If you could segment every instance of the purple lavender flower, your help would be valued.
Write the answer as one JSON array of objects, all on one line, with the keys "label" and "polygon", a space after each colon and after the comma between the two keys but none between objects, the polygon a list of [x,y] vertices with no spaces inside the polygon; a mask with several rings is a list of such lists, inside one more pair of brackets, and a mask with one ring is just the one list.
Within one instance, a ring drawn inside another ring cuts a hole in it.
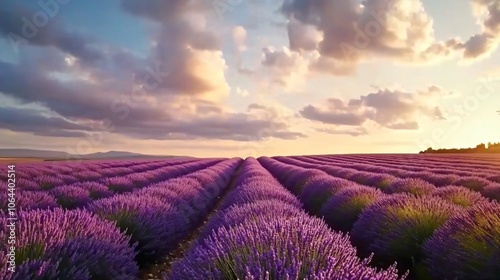
[{"label": "purple lavender flower", "polygon": [[397,177],[391,175],[389,174],[384,173],[380,174],[372,174],[368,180],[368,184],[369,186],[373,186],[382,190],[384,190],[390,186],[393,182],[397,180]]},{"label": "purple lavender flower", "polygon": [[108,177],[110,178],[106,178],[102,179],[102,183],[108,187],[108,189],[116,193],[121,193],[133,191],[135,187],[134,183],[129,179],[124,177]]},{"label": "purple lavender flower", "polygon": [[125,195],[118,195],[96,201],[89,206],[89,210],[95,213],[99,216],[110,221],[115,221],[117,226],[127,235],[131,236],[131,240],[138,243],[139,261],[143,261],[153,259],[166,254],[175,247],[180,238],[186,235],[187,225],[175,207],[158,199],[148,196],[141,196],[134,194],[127,194]]},{"label": "purple lavender flower", "polygon": [[39,177],[34,178],[34,181],[38,183],[41,189],[46,190],[48,190],[60,185],[63,185],[64,183],[65,182],[61,179],[55,176],[48,175],[44,175]]},{"label": "purple lavender flower", "polygon": [[321,209],[320,214],[333,229],[346,232],[350,230],[360,214],[365,208],[385,195],[378,189],[365,186],[351,186],[343,189],[336,193],[328,200],[326,202]]},{"label": "purple lavender flower", "polygon": [[312,177],[308,182],[304,185],[303,190],[299,196],[300,201],[304,203],[305,209],[310,213],[316,215],[321,208],[324,203],[333,195],[342,189],[348,187],[356,185],[349,181],[342,179],[333,177],[325,174],[326,175]]},{"label": "purple lavender flower", "polygon": [[60,179],[66,184],[70,184],[78,182],[79,180],[73,176],[64,174],[60,174],[59,176],[58,174],[59,179]]},{"label": "purple lavender flower", "polygon": [[481,191],[481,193],[483,196],[491,199],[500,202],[500,184],[492,184],[485,186]]},{"label": "purple lavender flower", "polygon": [[450,185],[455,185],[460,179],[461,178],[457,175],[451,174],[443,174],[427,173],[423,179],[436,186],[439,187]]},{"label": "purple lavender flower", "polygon": [[450,202],[463,207],[469,207],[476,204],[487,200],[479,193],[471,190],[467,188],[460,186],[446,186],[438,188],[431,192],[432,197],[433,196],[439,197]]},{"label": "purple lavender flower", "polygon": [[250,202],[254,202],[260,200],[277,199],[302,209],[302,205],[299,200],[295,196],[285,189],[279,185],[266,185],[255,182],[246,185],[240,186],[229,195],[225,200],[221,206],[221,210],[235,204],[241,204]]},{"label": "purple lavender flower", "polygon": [[80,182],[72,185],[78,187],[79,187],[88,191],[89,193],[90,198],[95,200],[98,199],[110,197],[114,195],[115,194],[111,191],[104,185],[100,183],[96,182],[87,181],[85,182]]},{"label": "purple lavender flower", "polygon": [[398,179],[393,182],[389,187],[384,190],[385,192],[390,194],[395,193],[409,193],[418,196],[422,196],[430,194],[430,193],[437,188],[433,185],[421,179],[410,178],[408,179]]},{"label": "purple lavender flower", "polygon": [[500,272],[500,204],[495,202],[482,202],[466,210],[451,218],[443,225],[435,231],[431,238],[426,241],[423,245],[423,249],[426,256],[426,263],[432,276],[436,279],[498,279]]},{"label": "purple lavender flower", "polygon": [[37,182],[20,177],[19,176],[16,180],[16,188],[24,190],[35,191],[41,190],[40,186]]},{"label": "purple lavender flower", "polygon": [[201,241],[215,230],[222,227],[229,229],[234,226],[241,224],[245,222],[257,220],[257,219],[262,220],[268,217],[271,219],[289,219],[300,215],[304,213],[300,208],[279,200],[273,199],[267,200],[258,200],[258,201],[241,204],[236,204],[222,211],[218,211],[216,215],[210,219],[208,223],[204,227],[198,238]]},{"label": "purple lavender flower", "polygon": [[369,250],[374,253],[376,259],[386,262],[392,262],[397,260],[400,263],[406,264],[411,263],[412,259],[417,262],[420,261],[421,245],[425,239],[431,236],[436,228],[445,223],[454,213],[458,212],[461,208],[439,198],[429,196],[417,197],[407,194],[396,194],[379,200],[368,207],[363,211],[354,225],[351,231],[351,236],[354,243]]},{"label": "purple lavender flower", "polygon": [[470,189],[474,191],[480,191],[486,186],[490,184],[491,184],[491,182],[483,178],[479,177],[462,177],[455,183],[453,184],[463,186]]},{"label": "purple lavender flower", "polygon": [[[173,264],[171,275],[165,275],[164,279],[195,279],[309,279],[324,274],[333,275],[337,272],[345,275],[348,270],[355,274],[362,274],[359,270],[370,270],[356,255],[356,251],[351,245],[347,236],[331,232],[321,220],[302,214],[295,218],[284,220],[279,219],[259,221],[258,219],[228,229],[224,227],[220,228],[210,236],[203,243],[193,247],[186,257]],[[375,279],[398,279],[397,274],[392,271],[389,276],[376,278],[378,274],[371,271]]]},{"label": "purple lavender flower", "polygon": [[[16,192],[15,200],[16,198],[15,204],[18,209],[30,210],[31,209],[50,209],[58,207],[58,205],[54,197],[50,194],[46,192],[38,191],[28,191],[20,190]],[[9,201],[6,192],[2,192],[0,195],[0,209],[7,210]]]},{"label": "purple lavender flower", "polygon": [[199,190],[204,188],[204,186],[200,181],[193,177],[184,176],[182,177],[173,179],[157,183],[150,186],[150,187],[155,186],[156,186],[169,189],[173,186],[177,186],[179,189],[192,190]]},{"label": "purple lavender flower", "polygon": [[349,180],[351,180],[358,183],[363,185],[367,185],[371,186],[374,174],[375,173],[360,171],[356,172],[358,173],[353,173],[353,174],[349,176]]},{"label": "purple lavender flower", "polygon": [[495,175],[487,177],[488,180],[498,183],[500,183],[500,175]]},{"label": "purple lavender flower", "polygon": [[75,174],[75,176],[81,179],[82,180],[86,180],[90,181],[97,180],[103,178],[103,175],[99,174],[98,172],[92,171],[88,170],[90,171],[83,171]]},{"label": "purple lavender flower", "polygon": [[57,199],[57,203],[63,207],[63,208],[72,209],[83,207],[92,202],[89,191],[83,188],[71,185],[65,185],[56,187],[49,192]]},{"label": "purple lavender flower", "polygon": [[[12,278],[7,277],[8,278],[2,278],[6,280],[10,279],[14,280],[37,279],[56,279],[62,274],[59,270],[59,261],[47,261],[35,260],[33,261],[26,261],[18,266],[15,273],[11,274]],[[73,269],[67,272],[68,274],[63,276],[71,279],[86,280],[91,278],[90,274],[85,267],[78,269]],[[7,275],[7,273],[0,272],[0,275]]]},{"label": "purple lavender flower", "polygon": [[[125,236],[110,222],[104,221],[84,210],[64,210],[57,208],[50,210],[42,210],[20,211],[17,223],[16,250],[16,261],[19,275],[13,279],[68,279],[65,277],[76,277],[70,279],[136,279],[138,275],[138,268],[134,260],[134,248],[129,245],[129,239]],[[6,240],[7,225],[8,223],[6,215],[0,213],[0,240]],[[4,261],[0,266],[0,279],[8,279]],[[5,260],[6,254],[5,250],[0,250],[0,257]]]},{"label": "purple lavender flower", "polygon": [[304,169],[303,171],[293,174],[287,178],[284,182],[285,185],[294,193],[298,195],[301,193],[305,185],[313,178],[317,176],[327,175],[325,173],[325,172],[319,170],[309,169]]}]

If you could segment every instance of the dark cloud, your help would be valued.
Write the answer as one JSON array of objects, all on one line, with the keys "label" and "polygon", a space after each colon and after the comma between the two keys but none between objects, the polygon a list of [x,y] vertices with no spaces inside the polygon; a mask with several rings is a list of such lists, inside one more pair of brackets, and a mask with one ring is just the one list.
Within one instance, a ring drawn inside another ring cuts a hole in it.
[{"label": "dark cloud", "polygon": [[[84,81],[62,81],[49,77],[38,69],[34,69],[21,65],[12,64],[0,61],[0,75],[4,80],[0,85],[0,92],[21,102],[27,104],[35,103],[41,105],[67,119],[59,118],[46,119],[28,111],[17,109],[4,109],[4,113],[12,116],[2,127],[24,132],[32,132],[38,135],[70,137],[83,137],[86,132],[92,133],[95,129],[88,126],[76,125],[81,122],[90,121],[96,125],[104,120],[110,120],[113,125],[112,132],[140,139],[156,139],[160,140],[173,139],[228,139],[240,141],[259,140],[265,137],[273,137],[285,139],[294,139],[303,135],[289,131],[287,125],[279,120],[265,119],[261,120],[253,118],[252,114],[247,113],[243,114],[228,113],[218,104],[211,102],[204,101],[188,104],[194,110],[182,109],[182,103],[168,104],[161,106],[155,106],[147,102],[134,102],[130,92],[122,94],[112,91],[108,91],[100,85]],[[45,121],[43,125],[34,120]]]},{"label": "dark cloud", "polygon": [[231,114],[220,114],[210,117],[198,118],[194,118],[190,120],[177,120],[173,122],[146,122],[131,126],[121,126],[117,128],[117,132],[137,138],[144,139],[155,139],[159,140],[172,139],[219,139],[224,140],[247,141],[261,140],[268,137],[284,139],[294,139],[306,137],[303,133],[289,131],[288,125],[284,122],[279,120],[275,120],[255,119],[251,114],[233,113]]},{"label": "dark cloud", "polygon": [[311,120],[315,120],[324,123],[330,124],[345,125],[356,126],[361,125],[365,122],[366,118],[362,115],[357,115],[356,113],[346,112],[338,112],[332,107],[333,111],[327,110],[322,110],[318,108],[311,105],[307,105],[309,106],[304,107],[300,112],[303,117]]},{"label": "dark cloud", "polygon": [[46,47],[54,47],[64,52],[86,61],[96,61],[104,57],[103,53],[91,45],[97,41],[90,36],[78,33],[77,31],[69,32],[61,28],[61,22],[56,18],[49,17],[49,14],[44,13],[48,20],[45,25],[37,25],[33,20],[33,15],[38,12],[24,7],[20,3],[15,3],[0,7],[0,35],[6,37],[15,50],[20,50],[25,44]]},{"label": "dark cloud", "polygon": [[43,114],[42,112],[31,109],[8,107],[0,107],[0,128],[18,132],[26,132],[41,136],[70,137],[83,137],[86,135],[84,131],[88,131],[93,128],[89,126],[71,122],[60,117],[48,116]]}]

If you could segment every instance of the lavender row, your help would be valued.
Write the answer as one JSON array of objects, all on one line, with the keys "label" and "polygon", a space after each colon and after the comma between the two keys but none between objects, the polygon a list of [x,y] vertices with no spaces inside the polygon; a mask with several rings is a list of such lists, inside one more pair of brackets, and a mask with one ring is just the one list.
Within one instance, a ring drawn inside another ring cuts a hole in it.
[{"label": "lavender row", "polygon": [[[418,192],[422,191],[426,193],[433,191],[436,187],[453,186],[460,186],[479,193],[487,198],[500,201],[500,185],[479,177],[463,177],[448,175],[442,175],[429,173],[409,172],[399,173],[395,176],[391,174],[391,170],[382,169],[382,170],[370,172],[351,168],[345,168],[333,164],[309,159],[305,157],[300,157],[301,160],[289,157],[276,157],[277,160],[288,163],[308,168],[312,168],[321,170],[333,176],[342,178],[354,181],[360,184],[376,187],[390,193],[396,192],[400,189],[398,185],[417,185],[414,187],[410,186],[409,189],[415,188],[423,190],[414,190]],[[380,169],[374,166],[369,170]],[[398,186],[390,188],[391,184]]]},{"label": "lavender row", "polygon": [[[131,174],[121,177],[116,176],[107,178],[102,178],[95,181],[86,181],[60,185],[49,189],[53,185],[46,185],[43,191],[39,189],[36,184],[26,190],[26,186],[16,191],[16,207],[19,209],[49,209],[61,206],[67,209],[73,209],[83,207],[96,200],[113,196],[117,194],[130,192],[152,184],[188,174],[208,167],[219,162],[218,160],[200,160],[177,166],[165,167],[140,173]],[[8,202],[6,190],[0,193],[0,209],[6,210]],[[7,189],[5,183],[0,185],[0,189]],[[55,181],[50,181],[55,184]]]},{"label": "lavender row", "polygon": [[[107,177],[124,176],[129,176],[131,179],[140,178],[143,173],[155,170],[161,171],[162,168],[167,168],[184,164],[192,163],[193,161],[167,161],[163,162],[157,162],[153,164],[140,164],[140,162],[133,166],[129,167],[105,168],[93,166],[93,169],[84,169],[84,170],[76,168],[70,172],[63,173],[50,166],[41,166],[41,168],[30,168],[29,171],[23,173],[19,166],[16,166],[16,176],[17,180],[16,184],[18,189],[31,190],[38,190],[49,189],[61,185],[85,181],[97,181]],[[6,176],[7,173],[1,175]]]},{"label": "lavender row", "polygon": [[[188,232],[193,229],[196,220],[200,220],[225,186],[231,173],[239,164],[242,159],[231,159],[180,178],[170,180],[154,186],[104,199],[95,202],[85,209],[67,210],[59,209],[20,211],[16,226],[18,234],[16,242],[16,271],[14,275],[7,271],[5,262],[0,263],[0,279],[138,279],[138,267],[137,262],[141,263],[165,254]],[[0,211],[0,238],[6,241],[7,227],[7,213]],[[0,254],[1,259],[7,259],[7,244],[1,243]]]},{"label": "lavender row", "polygon": [[[482,200],[474,204],[463,207],[445,200],[438,196],[419,196],[408,194],[385,194],[376,189],[358,185],[331,177],[320,171],[303,168],[283,163],[273,159],[263,157],[258,160],[288,188],[298,196],[309,211],[325,219],[332,228],[350,233],[353,242],[363,255],[374,253],[374,262],[385,267],[396,260],[401,268],[412,268],[412,274],[418,278],[447,279],[495,279],[500,269],[500,240],[497,238],[500,234],[500,204]],[[320,210],[309,203],[312,199],[321,204]],[[316,197],[323,197],[320,201]]]},{"label": "lavender row", "polygon": [[489,180],[496,181],[500,180],[497,174],[500,173],[500,169],[495,169],[483,168],[479,169],[469,168],[461,168],[457,166],[443,167],[444,166],[432,167],[427,164],[419,165],[415,165],[413,161],[410,160],[406,161],[397,161],[390,158],[386,160],[373,160],[369,161],[363,157],[344,158],[343,155],[339,157],[306,157],[310,159],[341,164],[345,167],[358,169],[358,168],[363,168],[376,166],[379,168],[386,168],[388,169],[393,168],[399,170],[403,170],[417,172],[428,172],[436,174],[466,176],[474,176],[486,178]]},{"label": "lavender row", "polygon": [[88,161],[76,163],[77,162],[67,162],[61,161],[33,163],[22,163],[16,165],[16,169],[20,176],[25,177],[35,177],[43,175],[51,175],[55,176],[61,174],[67,175],[78,174],[89,171],[105,172],[109,170],[114,171],[114,173],[119,173],[124,171],[129,172],[131,168],[134,171],[140,171],[157,168],[159,167],[189,162],[190,160],[182,159],[169,161],[154,161],[134,160],[118,161],[114,162],[106,161]]},{"label": "lavender row", "polygon": [[[412,160],[423,161],[440,165],[453,165],[471,167],[479,167],[496,168],[500,167],[500,158],[496,155],[484,155],[480,157],[475,157],[471,155],[459,154],[452,154],[448,155],[438,154],[392,154],[390,155],[386,155],[397,160]],[[364,158],[366,157],[374,159],[381,155],[373,154],[365,154],[357,155],[343,155],[341,156],[348,159],[353,157]],[[322,155],[325,157],[331,157],[331,155]]]},{"label": "lavender row", "polygon": [[104,219],[115,221],[120,229],[132,237],[132,241],[138,242],[139,260],[144,261],[154,260],[164,255],[174,248],[179,241],[198,225],[201,220],[205,217],[219,195],[227,186],[231,175],[240,163],[242,159],[231,159],[219,163],[207,168],[182,177],[158,183],[131,193],[118,195],[110,198],[102,199],[91,204],[88,209]]},{"label": "lavender row", "polygon": [[184,258],[174,263],[171,274],[165,275],[163,279],[370,279],[398,279],[394,266],[384,271],[378,271],[368,266],[369,259],[361,260],[357,257],[355,248],[351,245],[347,236],[329,230],[325,223],[304,213],[297,199],[274,179],[255,159],[249,158],[244,163],[235,188],[226,198],[217,214],[210,220],[202,231],[197,241]]},{"label": "lavender row", "polygon": [[342,159],[348,161],[352,161],[359,160],[367,162],[376,163],[409,163],[416,166],[441,168],[451,166],[461,170],[479,170],[477,171],[486,170],[496,172],[500,171],[500,164],[496,164],[491,158],[480,162],[476,162],[469,158],[460,159],[459,155],[453,155],[453,157],[443,158],[437,155],[399,155],[395,154],[393,155],[351,155],[329,156],[319,156],[326,159],[333,158]]},{"label": "lavender row", "polygon": [[397,176],[407,176],[411,175],[416,176],[423,176],[422,174],[429,174],[437,176],[441,176],[450,178],[467,177],[473,177],[480,178],[493,182],[498,179],[494,172],[485,172],[463,171],[453,170],[449,171],[441,169],[439,170],[433,170],[429,169],[427,170],[418,168],[404,167],[402,163],[398,164],[386,164],[384,165],[380,164],[360,163],[352,162],[348,160],[342,160],[330,158],[329,159],[313,157],[295,157],[295,158],[316,163],[329,164],[346,168],[376,172],[380,172],[384,171]]}]

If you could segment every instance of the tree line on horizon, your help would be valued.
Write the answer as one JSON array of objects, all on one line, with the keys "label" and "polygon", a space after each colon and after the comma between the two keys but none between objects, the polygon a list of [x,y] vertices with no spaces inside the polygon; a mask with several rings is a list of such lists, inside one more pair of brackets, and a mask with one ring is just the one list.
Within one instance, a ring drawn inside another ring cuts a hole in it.
[{"label": "tree line on horizon", "polygon": [[456,149],[458,148],[448,149],[438,149],[436,150],[431,147],[424,151],[420,151],[419,153],[421,154],[432,153],[500,153],[500,142],[498,142],[492,143],[490,142],[486,144],[484,143],[479,144],[474,148],[462,148]]}]

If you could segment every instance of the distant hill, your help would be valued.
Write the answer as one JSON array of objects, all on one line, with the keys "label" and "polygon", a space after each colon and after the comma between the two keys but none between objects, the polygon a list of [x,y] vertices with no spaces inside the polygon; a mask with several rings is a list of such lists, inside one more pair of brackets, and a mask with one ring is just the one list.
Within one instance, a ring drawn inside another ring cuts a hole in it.
[{"label": "distant hill", "polygon": [[177,157],[170,155],[146,155],[142,154],[123,151],[115,151],[101,152],[83,155],[72,155],[68,153],[64,152],[56,151],[40,150],[30,149],[0,149],[0,158],[33,158],[56,159],[101,159],[124,158],[156,158]]}]

